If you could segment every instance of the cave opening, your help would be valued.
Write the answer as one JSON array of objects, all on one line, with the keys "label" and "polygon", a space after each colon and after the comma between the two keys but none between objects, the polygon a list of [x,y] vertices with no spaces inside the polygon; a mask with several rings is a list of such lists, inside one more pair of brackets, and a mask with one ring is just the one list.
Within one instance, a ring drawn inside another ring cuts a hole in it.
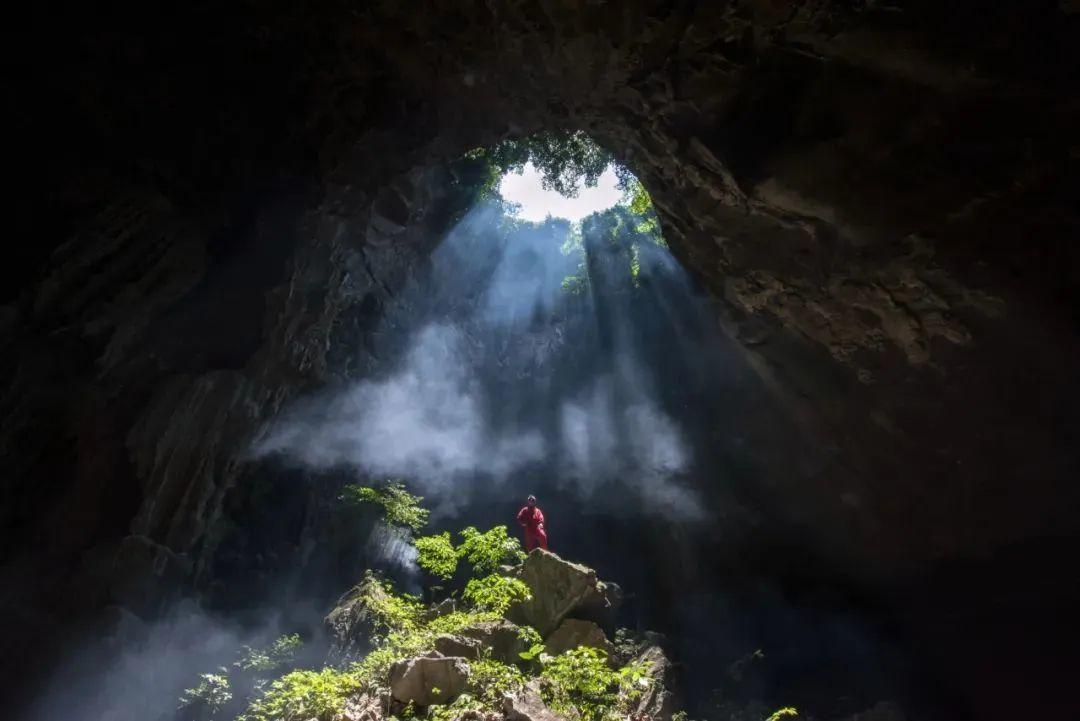
[{"label": "cave opening", "polygon": [[[451,3],[191,3],[164,10],[143,2],[119,14],[88,7],[26,25],[10,45],[18,63],[12,172],[20,181],[0,287],[0,620],[10,652],[0,659],[9,716],[32,704],[32,720],[172,717],[176,689],[230,659],[230,647],[262,646],[288,630],[320,632],[328,606],[370,566],[402,567],[369,532],[376,519],[341,508],[343,486],[389,475],[416,457],[466,478],[451,495],[417,487],[433,504],[432,530],[510,522],[522,492],[536,492],[551,519],[552,544],[626,587],[623,623],[665,632],[693,717],[759,721],[787,702],[819,720],[1071,717],[1080,582],[1071,569],[1080,544],[1077,227],[1078,25],[1076,2],[826,2],[511,2],[473,0]],[[557,134],[581,161],[551,187],[618,165],[633,170],[652,203],[666,247],[650,239],[626,199],[581,222],[504,214],[487,200],[510,165],[552,171],[566,155],[528,141],[538,133]],[[358,434],[326,440],[318,419],[364,419],[370,407],[396,407],[402,430],[368,438],[372,469],[350,464]],[[291,437],[270,429],[289,418],[303,422]]]},{"label": "cave opening", "polygon": [[[365,319],[333,335],[338,381],[288,406],[255,443],[256,474],[292,474],[274,493],[336,496],[343,484],[401,480],[433,510],[432,532],[510,525],[526,494],[536,494],[544,510],[552,550],[599,569],[626,592],[619,619],[628,629],[666,633],[674,655],[690,672],[681,674],[681,699],[694,714],[752,704],[765,697],[834,714],[871,706],[876,698],[908,698],[907,681],[894,680],[904,662],[889,633],[806,549],[798,549],[798,532],[775,521],[766,536],[753,530],[760,518],[747,507],[765,503],[754,489],[761,477],[820,460],[820,454],[775,405],[744,357],[714,320],[709,300],[668,248],[645,185],[584,133],[541,134],[470,152],[436,174],[424,193],[458,205],[398,291],[377,301],[378,321]],[[274,587],[304,588],[308,594],[293,608],[325,608],[365,568],[381,568],[405,587],[421,593],[409,545],[370,519],[342,530],[340,516],[331,523],[294,518],[293,538],[309,543],[303,571],[264,568],[250,595],[224,586],[213,597],[222,611],[251,613],[250,598],[275,598]],[[280,546],[281,498],[238,515],[235,536],[223,540],[216,579],[250,575],[249,561],[260,525],[270,546]],[[717,646],[738,649],[730,660],[741,668],[766,655],[777,661],[766,675],[739,670],[739,684],[712,669]],[[417,214],[408,192],[397,189],[381,206],[402,228]],[[368,295],[353,302],[363,314],[376,302]],[[371,224],[384,229],[396,225],[385,215]]]}]

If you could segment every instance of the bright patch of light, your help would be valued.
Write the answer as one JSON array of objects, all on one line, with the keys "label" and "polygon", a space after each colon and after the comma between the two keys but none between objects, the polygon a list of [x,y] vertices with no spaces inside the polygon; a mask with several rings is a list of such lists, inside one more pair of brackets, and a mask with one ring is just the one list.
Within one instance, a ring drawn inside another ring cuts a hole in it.
[{"label": "bright patch of light", "polygon": [[582,184],[576,197],[568,198],[553,190],[546,190],[542,187],[540,174],[531,163],[527,163],[521,174],[507,172],[500,181],[499,192],[504,199],[519,206],[517,217],[533,222],[539,222],[550,216],[567,219],[575,223],[595,212],[605,210],[615,205],[621,200],[623,193],[617,186],[618,181],[612,167],[604,171],[595,187],[586,187]]}]

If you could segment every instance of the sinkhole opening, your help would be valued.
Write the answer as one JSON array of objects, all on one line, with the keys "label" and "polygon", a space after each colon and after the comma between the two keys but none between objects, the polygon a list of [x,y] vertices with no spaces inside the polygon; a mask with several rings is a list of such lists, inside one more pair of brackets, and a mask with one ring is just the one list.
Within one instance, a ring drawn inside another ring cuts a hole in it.
[{"label": "sinkhole opening", "polygon": [[567,195],[545,185],[543,173],[530,162],[518,171],[508,170],[501,176],[498,187],[499,195],[510,204],[512,214],[526,221],[542,222],[549,218],[557,218],[577,222],[590,215],[607,210],[618,204],[626,194],[613,167],[606,168],[594,185],[589,186],[582,180],[573,189],[573,194]]}]

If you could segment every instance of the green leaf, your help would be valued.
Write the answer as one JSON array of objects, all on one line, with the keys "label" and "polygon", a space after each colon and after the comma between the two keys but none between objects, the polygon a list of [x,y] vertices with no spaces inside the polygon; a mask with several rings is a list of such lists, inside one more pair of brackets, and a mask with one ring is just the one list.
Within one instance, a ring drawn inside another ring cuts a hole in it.
[{"label": "green leaf", "polygon": [[458,555],[453,545],[449,531],[441,534],[419,537],[413,542],[418,552],[417,562],[419,566],[433,575],[446,580],[452,578],[457,569],[458,561]]},{"label": "green leaf", "polygon": [[344,487],[341,499],[347,503],[354,506],[371,505],[378,506],[382,512],[383,519],[387,524],[416,532],[427,524],[430,512],[419,505],[424,499],[409,493],[401,482],[391,481],[382,488],[363,487],[356,484],[351,484]]}]

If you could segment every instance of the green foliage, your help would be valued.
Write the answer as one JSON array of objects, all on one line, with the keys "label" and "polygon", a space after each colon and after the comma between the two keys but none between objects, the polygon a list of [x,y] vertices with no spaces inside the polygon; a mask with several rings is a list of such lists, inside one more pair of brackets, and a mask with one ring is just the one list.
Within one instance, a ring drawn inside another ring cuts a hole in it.
[{"label": "green foliage", "polygon": [[326,667],[321,671],[302,670],[294,671],[273,682],[261,697],[255,700],[240,717],[240,721],[307,721],[312,718],[321,721],[329,721],[343,710],[347,698],[361,689],[361,683],[354,674]]},{"label": "green foliage", "polygon": [[517,667],[488,658],[470,662],[471,674],[469,680],[469,687],[473,696],[493,709],[499,706],[504,695],[515,693],[525,686],[525,678],[522,673]]},{"label": "green foliage", "polygon": [[600,176],[613,161],[612,156],[582,131],[564,131],[543,132],[526,138],[506,140],[485,152],[493,167],[502,172],[510,171],[521,172],[525,165],[531,162],[541,175],[542,187],[548,190],[553,190],[567,197],[576,197],[580,185],[595,187]]},{"label": "green foliage", "polygon": [[507,526],[501,525],[482,533],[474,527],[468,527],[461,532],[463,539],[457,550],[458,556],[468,561],[477,573],[494,573],[503,563],[517,563],[524,560],[525,555],[520,546],[518,539],[508,536]]},{"label": "green foliage", "polygon": [[598,648],[578,647],[552,658],[541,655],[543,664],[541,692],[545,702],[556,712],[565,714],[576,711],[584,721],[613,721],[627,713],[632,703],[650,686],[649,668],[643,664],[630,664],[616,671],[608,666],[606,653]]},{"label": "green foliage", "polygon": [[298,633],[280,637],[267,647],[260,649],[254,649],[248,646],[244,646],[245,651],[239,660],[233,664],[238,668],[245,671],[268,672],[292,662],[296,651],[301,646],[301,640]]},{"label": "green foliage", "polygon": [[397,593],[389,582],[371,577],[369,583],[373,584],[365,595],[363,602],[375,618],[378,626],[385,631],[411,631],[418,628],[424,607],[418,598],[409,594]]},{"label": "green foliage", "polygon": [[414,540],[414,545],[418,552],[417,562],[420,567],[435,576],[447,580],[453,577],[458,565],[458,556],[451,539],[449,531],[441,534],[419,537]]},{"label": "green foliage", "polygon": [[454,721],[464,718],[476,717],[477,713],[501,713],[503,696],[518,692],[525,684],[525,676],[515,667],[488,658],[470,662],[471,671],[467,690],[450,704],[429,706],[427,717],[428,721]]},{"label": "green foliage", "polygon": [[419,505],[424,498],[410,494],[401,482],[390,482],[382,488],[363,487],[356,484],[347,485],[343,490],[342,501],[356,506],[371,504],[381,507],[383,518],[387,524],[416,532],[427,524],[430,512]]},{"label": "green foliage", "polygon": [[779,721],[781,718],[791,716],[793,717],[799,715],[796,709],[792,707],[785,707],[779,709],[768,716],[766,721]]},{"label": "green foliage", "polygon": [[476,609],[492,611],[499,614],[505,613],[512,605],[529,600],[531,596],[528,586],[520,580],[496,574],[492,574],[483,578],[477,579],[471,579],[467,584],[463,595]]},{"label": "green foliage", "polygon": [[543,643],[536,643],[531,645],[527,651],[518,653],[520,658],[526,661],[530,661],[537,660],[544,651],[545,647]]},{"label": "green foliage", "polygon": [[456,633],[466,628],[481,623],[501,619],[501,614],[490,611],[480,610],[471,612],[458,611],[433,619],[427,626],[428,631],[435,635]]},{"label": "green foliage", "polygon": [[218,710],[232,699],[233,695],[231,691],[229,679],[223,674],[201,674],[199,685],[184,691],[180,700],[180,708],[186,707],[203,706],[212,713]]}]

